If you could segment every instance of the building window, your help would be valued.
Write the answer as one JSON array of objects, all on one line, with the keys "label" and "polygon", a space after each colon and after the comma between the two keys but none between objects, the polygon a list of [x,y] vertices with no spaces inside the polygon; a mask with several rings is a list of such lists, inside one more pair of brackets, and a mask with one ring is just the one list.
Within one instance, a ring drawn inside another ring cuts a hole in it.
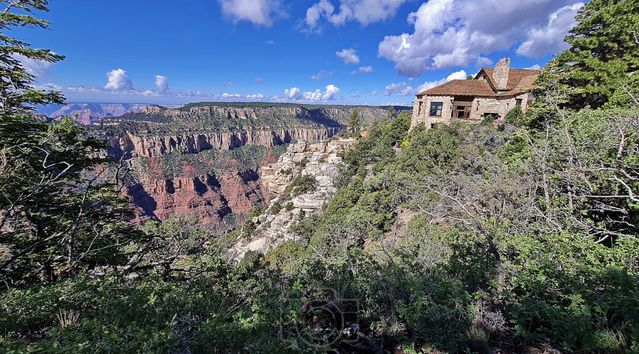
[{"label": "building window", "polygon": [[516,105],[517,107],[521,107],[522,105],[523,100],[521,99],[516,99]]},{"label": "building window", "polygon": [[456,106],[456,110],[455,108],[456,113],[456,117],[460,119],[466,119],[470,118],[471,108],[471,106]]},{"label": "building window", "polygon": [[418,104],[418,115],[421,115],[422,110],[423,102],[419,101]]},{"label": "building window", "polygon": [[443,103],[444,102],[431,102],[429,115],[432,116],[438,116],[438,117],[442,115]]}]

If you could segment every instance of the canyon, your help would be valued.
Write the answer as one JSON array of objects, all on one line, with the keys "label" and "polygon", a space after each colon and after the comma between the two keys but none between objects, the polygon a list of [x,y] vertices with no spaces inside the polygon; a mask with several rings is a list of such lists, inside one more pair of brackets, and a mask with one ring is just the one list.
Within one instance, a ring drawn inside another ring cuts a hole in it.
[{"label": "canyon", "polygon": [[318,173],[322,194],[302,196],[308,205],[315,203],[315,207],[303,207],[302,199],[294,199],[295,208],[310,211],[316,209],[332,191],[328,179],[337,171],[324,165],[317,170],[311,169],[321,159],[337,166],[339,161],[336,155],[346,145],[327,142],[343,132],[352,113],[357,110],[364,127],[388,115],[388,107],[310,106],[288,104],[202,103],[176,108],[150,106],[116,117],[105,117],[99,123],[87,128],[90,134],[107,141],[106,153],[126,166],[124,191],[135,211],[134,221],[139,224],[149,220],[163,221],[173,217],[194,216],[203,224],[221,224],[233,227],[238,224],[253,206],[266,206],[279,197],[274,186],[273,176],[283,177],[275,173],[273,165],[284,157],[284,167],[297,160],[312,157],[308,170],[295,173]]}]

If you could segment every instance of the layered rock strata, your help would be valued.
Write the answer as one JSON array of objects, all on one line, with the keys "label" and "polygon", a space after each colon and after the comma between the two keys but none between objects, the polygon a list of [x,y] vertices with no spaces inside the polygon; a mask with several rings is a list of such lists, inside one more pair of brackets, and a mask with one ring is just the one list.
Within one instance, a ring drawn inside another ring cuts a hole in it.
[{"label": "layered rock strata", "polygon": [[[290,228],[301,219],[321,212],[326,203],[330,201],[337,191],[334,180],[340,173],[343,163],[340,155],[351,147],[355,140],[351,139],[338,139],[327,142],[313,143],[303,142],[289,145],[286,153],[279,157],[278,162],[262,168],[262,184],[270,202],[266,211],[252,221],[257,227],[249,239],[240,239],[230,251],[230,257],[237,260],[242,258],[247,251],[265,252],[269,249],[277,246],[290,239],[292,235]],[[291,195],[291,184],[301,176],[310,176],[316,181],[314,190],[296,195]]]}]

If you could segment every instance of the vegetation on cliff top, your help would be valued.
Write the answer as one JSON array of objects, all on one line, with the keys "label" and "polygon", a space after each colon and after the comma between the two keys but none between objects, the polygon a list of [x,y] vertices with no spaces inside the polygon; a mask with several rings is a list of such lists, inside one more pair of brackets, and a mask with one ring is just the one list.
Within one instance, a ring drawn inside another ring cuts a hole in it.
[{"label": "vegetation on cliff top", "polygon": [[407,110],[407,107],[383,107],[332,105],[318,105],[278,103],[192,103],[177,109],[168,110],[163,108],[153,111],[129,113],[117,118],[106,118],[97,126],[90,128],[97,134],[104,136],[112,136],[127,132],[132,132],[139,135],[146,135],[169,134],[191,132],[218,132],[256,130],[307,128],[345,128],[353,112],[357,111],[361,117],[363,126],[370,126],[390,109],[397,110]]},{"label": "vegetation on cliff top", "polygon": [[[22,79],[19,87],[9,88],[0,117],[0,176],[3,187],[0,251],[1,280],[6,286],[0,296],[0,352],[301,352],[488,352],[494,347],[506,352],[550,351],[612,353],[639,352],[639,135],[639,107],[634,89],[637,73],[633,65],[614,65],[603,71],[572,71],[591,59],[575,56],[576,62],[564,63],[561,57],[544,70],[534,109],[523,115],[513,113],[508,123],[463,124],[408,130],[410,118],[406,113],[379,122],[343,158],[349,164],[338,179],[339,191],[323,213],[298,222],[292,240],[264,255],[249,252],[238,265],[224,261],[227,247],[240,232],[214,238],[215,232],[187,219],[133,230],[121,221],[121,207],[111,185],[95,185],[92,173],[105,161],[88,158],[98,142],[83,137],[69,119],[49,126],[32,120],[28,105],[58,96],[28,91],[30,79],[18,62],[10,62],[2,75]],[[588,37],[609,34],[578,30],[589,23],[599,23],[602,14],[624,25],[614,27],[614,36],[629,36],[636,27],[635,1],[592,1],[581,10],[576,35],[589,44]],[[605,94],[582,92],[582,75],[608,75],[614,69]],[[33,24],[35,19],[7,11],[0,13],[0,26]],[[46,0],[15,1],[25,9],[46,9]],[[621,46],[616,54],[636,63],[637,53],[633,47]],[[5,38],[2,49],[10,53],[24,51]]]}]

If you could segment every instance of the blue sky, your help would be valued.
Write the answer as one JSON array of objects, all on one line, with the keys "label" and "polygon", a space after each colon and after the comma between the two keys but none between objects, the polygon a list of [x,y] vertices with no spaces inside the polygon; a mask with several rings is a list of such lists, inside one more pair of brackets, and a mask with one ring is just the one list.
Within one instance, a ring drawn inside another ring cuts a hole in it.
[{"label": "blue sky", "polygon": [[173,104],[200,101],[279,101],[320,102],[336,104],[410,104],[416,91],[456,78],[476,73],[481,66],[491,66],[501,57],[511,57],[513,67],[526,68],[544,64],[566,46],[562,39],[574,23],[574,17],[582,2],[573,0],[433,0],[427,1],[405,0],[191,0],[120,0],[98,1],[55,0],[50,2],[50,12],[41,15],[52,23],[48,31],[22,30],[11,33],[37,47],[46,47],[66,56],[65,61],[51,65],[25,60],[24,65],[37,75],[39,86],[60,89],[71,102],[123,102]]}]

